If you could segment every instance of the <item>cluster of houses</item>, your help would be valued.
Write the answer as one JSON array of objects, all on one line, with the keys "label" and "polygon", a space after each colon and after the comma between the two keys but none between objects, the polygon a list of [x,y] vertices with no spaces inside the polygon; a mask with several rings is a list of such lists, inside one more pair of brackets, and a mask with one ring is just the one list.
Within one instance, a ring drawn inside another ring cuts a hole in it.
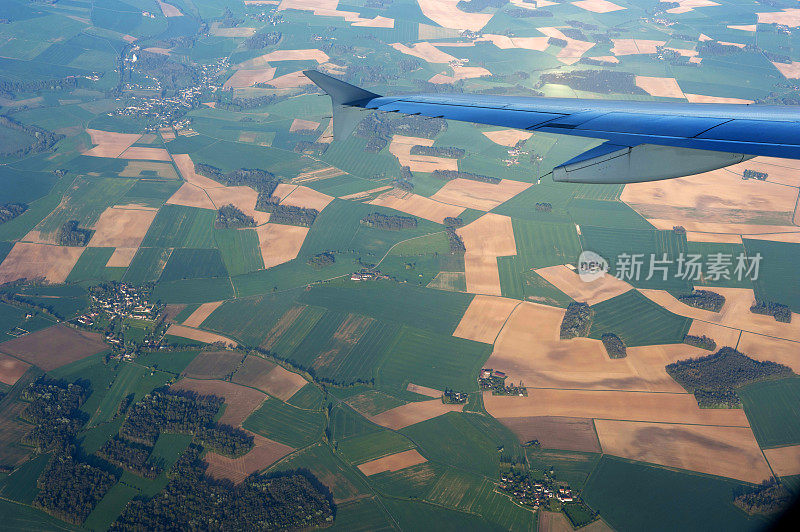
[{"label": "cluster of houses", "polygon": [[483,368],[480,373],[478,379],[479,389],[485,391],[491,390],[494,395],[508,395],[527,396],[527,390],[520,381],[519,386],[512,383],[506,384],[507,375],[501,371],[488,368]]},{"label": "cluster of houses", "polygon": [[451,389],[446,388],[443,394],[442,400],[446,404],[463,404],[467,403],[468,399],[468,393],[462,392],[458,392]]},{"label": "cluster of houses", "polygon": [[501,491],[508,495],[517,503],[536,510],[544,504],[551,505],[550,500],[555,500],[562,504],[575,501],[576,497],[569,487],[559,487],[553,482],[547,479],[541,482],[533,481],[529,475],[512,470],[501,475],[498,486]]},{"label": "cluster of houses", "polygon": [[366,270],[361,270],[363,271],[352,273],[349,280],[358,282],[363,281],[369,281],[374,280],[389,279],[389,277],[378,272],[374,271]]}]

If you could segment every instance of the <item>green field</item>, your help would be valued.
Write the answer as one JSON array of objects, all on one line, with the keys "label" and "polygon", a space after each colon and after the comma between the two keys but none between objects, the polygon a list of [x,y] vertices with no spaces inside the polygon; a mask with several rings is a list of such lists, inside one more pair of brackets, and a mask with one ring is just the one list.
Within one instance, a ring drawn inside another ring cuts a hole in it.
[{"label": "green field", "polygon": [[0,499],[0,520],[2,520],[4,526],[11,530],[64,531],[79,530],[78,528],[58,519],[54,518],[43,512],[28,506]]},{"label": "green field", "polygon": [[106,531],[111,524],[119,515],[127,504],[132,498],[140,493],[138,489],[121,483],[116,483],[105,495],[98,503],[89,515],[84,523],[84,527],[90,530]]},{"label": "green field", "polygon": [[299,291],[291,291],[246,298],[240,298],[225,302],[212,313],[203,323],[203,327],[236,339],[246,345],[255,347],[259,345],[272,327],[284,313],[294,306],[294,301]]},{"label": "green field", "polygon": [[531,269],[563,264],[576,264],[578,256],[582,250],[580,241],[574,224],[565,224],[545,223],[537,221],[517,219],[513,221],[514,236],[517,248],[517,255],[520,266],[524,272]]},{"label": "green field", "polygon": [[323,429],[324,417],[321,412],[308,411],[292,406],[277,399],[269,398],[243,422],[243,428],[279,442],[297,448],[307,445],[316,440],[320,437]]},{"label": "green field", "polygon": [[39,455],[23,464],[6,477],[0,480],[0,497],[25,504],[31,504],[38,493],[37,480],[47,465],[53,454],[49,453]]},{"label": "green field", "polygon": [[189,279],[223,277],[227,277],[228,273],[223,263],[219,250],[215,249],[196,249],[178,248],[172,252],[159,279],[160,282],[166,282]]},{"label": "green field", "polygon": [[143,283],[157,280],[161,274],[173,250],[170,248],[156,248],[140,247],[131,262],[123,278],[123,281],[134,284],[143,284]]},{"label": "green field", "polygon": [[620,295],[592,306],[595,315],[589,335],[590,338],[600,339],[603,334],[608,333],[616,334],[630,347],[635,346],[680,343],[688,332],[692,320],[672,313],[653,302],[636,290],[632,290]]},{"label": "green field", "polygon": [[320,410],[322,405],[323,393],[318,386],[312,383],[308,383],[302,388],[289,398],[288,403],[299,408],[310,410]]},{"label": "green field", "polygon": [[452,334],[462,317],[472,299],[472,295],[405,286],[383,281],[355,283],[348,281],[317,286],[302,294],[300,301],[336,310],[352,312],[387,321],[395,321],[416,327],[445,334]]},{"label": "green field", "polygon": [[163,372],[172,373],[176,375],[181,373],[192,360],[197,356],[199,352],[194,350],[182,351],[156,352],[146,353],[137,357],[136,362],[141,365],[151,367]]},{"label": "green field", "polygon": [[398,391],[405,390],[410,382],[420,385],[436,388],[447,387],[463,391],[477,391],[475,376],[491,352],[491,346],[482,343],[405,326],[400,331],[383,355],[383,361],[377,371],[376,383],[379,387]]},{"label": "green field", "polygon": [[768,381],[754,384],[738,389],[737,393],[741,399],[747,416],[757,440],[761,447],[772,447],[795,444],[800,444],[800,376],[772,381]]},{"label": "green field", "polygon": [[400,433],[383,429],[360,435],[354,436],[337,441],[339,453],[352,463],[357,465],[384,456],[414,448],[414,443]]},{"label": "green field", "polygon": [[166,205],[159,210],[141,245],[145,247],[202,248],[215,248],[212,230],[216,214],[212,210],[174,205]]},{"label": "green field", "polygon": [[[604,456],[590,477],[583,492],[583,499],[614,528],[620,530],[736,530],[759,529],[765,525],[764,518],[750,517],[732,504],[733,491],[743,485],[738,482],[721,478],[681,472]],[[652,496],[657,493],[670,495]]]},{"label": "green field", "polygon": [[288,470],[305,469],[309,471],[319,479],[327,479],[326,485],[335,500],[350,500],[367,494],[371,491],[359,473],[326,445],[322,443],[318,443],[288,458],[280,463],[276,470]]},{"label": "green field", "polygon": [[214,237],[226,269],[231,276],[240,275],[263,268],[264,264],[259,245],[258,237],[254,229],[220,229],[214,228]]},{"label": "green field", "polygon": [[379,427],[369,422],[362,416],[346,405],[342,404],[337,404],[331,410],[329,417],[329,425],[332,441],[340,442],[340,441],[350,437],[362,435],[379,430]]},{"label": "green field", "polygon": [[385,531],[394,530],[388,516],[382,506],[373,499],[362,500],[359,501],[346,503],[337,505],[337,511],[336,518],[333,525],[330,530],[339,530],[349,532],[362,532]]},{"label": "green field", "polygon": [[87,423],[89,427],[110,421],[117,413],[120,402],[130,394],[134,394],[134,401],[138,401],[146,394],[156,388],[165,384],[174,375],[161,371],[152,371],[139,363],[138,359],[136,364],[128,363],[122,363],[112,385]]},{"label": "green field", "polygon": [[[797,271],[797,265],[800,260],[800,244],[745,239],[744,243],[746,251],[748,257],[762,256],[757,279],[754,283],[757,298],[790,306],[793,312],[800,312],[800,289],[796,283],[786,283],[786,279],[793,279]],[[737,260],[734,256],[734,266]]]},{"label": "green field", "polygon": [[105,267],[107,263],[114,251],[114,248],[87,248],[80,257],[67,278],[67,282],[80,281],[92,281],[121,280],[127,268],[114,267],[112,268]]},{"label": "green field", "polygon": [[586,452],[539,449],[532,447],[526,447],[526,454],[530,468],[541,474],[552,469],[556,479],[565,481],[574,489],[581,489],[601,458],[599,454]]}]

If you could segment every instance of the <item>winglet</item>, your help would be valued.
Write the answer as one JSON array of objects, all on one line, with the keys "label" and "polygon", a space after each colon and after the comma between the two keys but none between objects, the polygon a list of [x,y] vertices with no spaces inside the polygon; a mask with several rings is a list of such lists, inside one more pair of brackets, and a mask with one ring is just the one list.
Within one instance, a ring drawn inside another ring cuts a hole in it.
[{"label": "winglet", "polygon": [[363,108],[363,103],[380,96],[365,90],[314,70],[308,70],[303,72],[312,82],[328,94],[332,99],[334,141],[346,138],[350,135],[362,118],[359,111]]},{"label": "winglet", "polygon": [[378,97],[379,95],[342,81],[317,71],[313,70],[307,70],[302,73],[307,77],[316,85],[328,94],[331,98],[334,105],[348,105]]}]

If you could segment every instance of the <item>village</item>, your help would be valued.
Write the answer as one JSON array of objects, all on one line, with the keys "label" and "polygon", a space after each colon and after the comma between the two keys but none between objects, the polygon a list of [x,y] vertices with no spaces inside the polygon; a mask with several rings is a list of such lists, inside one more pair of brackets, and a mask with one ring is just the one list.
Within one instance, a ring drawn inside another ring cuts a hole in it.
[{"label": "village", "polygon": [[526,397],[528,393],[522,382],[515,386],[511,383],[506,384],[507,375],[501,371],[488,368],[483,368],[480,373],[478,380],[479,387],[481,391],[486,391],[491,390],[493,395],[515,395],[521,397]]},{"label": "village", "polygon": [[545,509],[557,511],[561,510],[560,505],[578,500],[568,485],[557,481],[552,477],[553,471],[546,472],[543,479],[537,481],[532,479],[530,474],[524,471],[518,471],[512,467],[507,471],[501,474],[498,488],[504,493],[508,495],[517,503],[538,510],[541,506]]}]

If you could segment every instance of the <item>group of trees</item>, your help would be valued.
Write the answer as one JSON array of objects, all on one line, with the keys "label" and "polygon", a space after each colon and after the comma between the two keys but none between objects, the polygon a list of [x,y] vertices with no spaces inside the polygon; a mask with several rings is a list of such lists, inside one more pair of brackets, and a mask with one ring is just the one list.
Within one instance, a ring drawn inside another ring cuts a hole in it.
[{"label": "group of trees", "polygon": [[548,40],[548,44],[553,46],[560,47],[565,47],[569,44],[567,40],[555,37],[549,37]]},{"label": "group of trees", "polygon": [[78,78],[74,76],[70,76],[59,79],[29,80],[9,80],[7,79],[0,81],[0,97],[12,99],[19,93],[37,93],[42,90],[51,91],[63,90],[70,91],[76,89],[78,85]]},{"label": "group of trees", "polygon": [[418,223],[416,217],[393,215],[387,215],[376,212],[369,214],[361,219],[360,223],[368,227],[389,230],[398,230],[403,229],[416,228]]},{"label": "group of trees", "polygon": [[200,163],[196,163],[194,169],[197,174],[216,180],[228,186],[248,186],[260,193],[270,197],[280,183],[280,179],[270,172],[262,169],[254,169],[242,168],[226,173],[220,169],[211,165]]},{"label": "group of trees", "polygon": [[701,406],[712,407],[727,407],[736,408],[742,406],[735,392],[735,388],[763,380],[787,377],[795,374],[790,367],[771,361],[757,361],[730,347],[724,347],[716,353],[702,357],[679,361],[666,366],[667,373],[687,391],[693,393]]},{"label": "group of trees", "polygon": [[745,169],[743,173],[743,179],[749,179],[766,180],[768,177],[768,173],[764,172],[757,171],[750,169]]},{"label": "group of trees", "polygon": [[258,210],[271,213],[270,222],[282,224],[309,227],[313,224],[319,212],[315,209],[306,208],[290,205],[286,205],[279,203],[279,199],[274,197],[268,197],[264,194],[260,194],[257,201],[256,210]]},{"label": "group of trees", "polygon": [[725,44],[715,41],[706,41],[698,43],[696,50],[703,56],[726,56],[741,53],[744,49],[738,46]]},{"label": "group of trees", "polygon": [[271,31],[269,32],[258,33],[244,40],[244,45],[248,50],[260,49],[277,44],[282,39],[282,32]]},{"label": "group of trees", "polygon": [[20,131],[32,137],[32,143],[27,146],[22,147],[12,151],[0,152],[0,157],[22,157],[34,153],[40,153],[49,149],[66,136],[52,132],[36,126],[22,124],[4,115],[0,115],[0,128],[4,127],[10,129]]},{"label": "group of trees", "polygon": [[271,94],[248,98],[234,97],[226,91],[217,91],[215,94],[215,108],[235,112],[261,107],[272,104],[287,97]]},{"label": "group of trees", "polygon": [[635,75],[629,72],[606,70],[576,70],[569,72],[544,73],[540,77],[540,85],[548,83],[566,85],[573,89],[578,90],[601,93],[634,94],[647,94],[644,90],[637,86],[635,82]]},{"label": "group of trees", "polygon": [[160,82],[162,89],[173,90],[194,86],[198,84],[201,76],[201,71],[196,67],[177,61],[166,55],[139,50],[136,54],[137,59],[132,68],[155,78]]},{"label": "group of trees", "polygon": [[611,333],[606,333],[601,336],[601,340],[610,358],[615,359],[627,357],[626,346],[624,341],[615,334]]},{"label": "group of trees", "polygon": [[778,303],[760,300],[756,300],[750,308],[751,312],[756,314],[769,315],[773,316],[776,321],[784,323],[791,323],[791,310],[788,306]]},{"label": "group of trees", "polygon": [[548,202],[537,202],[535,205],[535,210],[539,212],[552,212],[552,204]]},{"label": "group of trees", "polygon": [[243,430],[215,422],[214,418],[224,402],[221,398],[209,395],[205,396],[186,391],[178,391],[167,388],[160,388],[147,395],[138,403],[132,406],[118,433],[128,440],[149,446],[153,446],[161,432],[167,432],[193,435],[203,446],[215,452],[229,456],[241,456],[253,447],[253,437]]},{"label": "group of trees", "polygon": [[724,296],[713,291],[697,289],[688,294],[679,295],[677,299],[683,303],[690,306],[701,309],[714,312],[719,312],[724,305],[726,300]]},{"label": "group of trees", "polygon": [[468,13],[478,13],[489,7],[500,8],[507,4],[509,0],[460,0],[456,6],[458,10]]},{"label": "group of trees", "polygon": [[115,435],[104,444],[95,454],[101,458],[114,465],[120,467],[145,478],[154,478],[160,474],[163,470],[160,464],[153,463],[149,459],[153,448],[145,445],[135,443]]},{"label": "group of trees", "polygon": [[79,227],[79,222],[76,220],[71,220],[64,223],[60,228],[57,234],[57,241],[60,245],[67,246],[83,246],[87,245],[92,235],[93,231]]},{"label": "group of trees", "polygon": [[459,159],[464,157],[466,153],[464,149],[455,147],[441,147],[418,145],[414,145],[410,150],[410,155],[423,155]]},{"label": "group of trees", "polygon": [[548,18],[553,17],[553,13],[548,10],[538,8],[533,10],[522,8],[513,8],[505,11],[505,14],[513,18]]},{"label": "group of trees", "polygon": [[322,269],[335,263],[335,255],[331,252],[323,252],[312,257],[307,260],[307,264],[318,270]]},{"label": "group of trees", "polygon": [[223,206],[218,209],[215,222],[217,227],[224,228],[233,228],[254,227],[256,224],[254,218],[248,215],[243,212],[233,204],[229,204]]},{"label": "group of trees", "polygon": [[150,499],[134,498],[110,529],[116,531],[139,530],[196,530],[225,528],[231,530],[264,530],[309,529],[325,525],[333,521],[333,504],[316,479],[309,474],[290,473],[278,476],[251,475],[237,486],[226,480],[214,480],[205,474],[206,465],[201,458],[202,448],[192,444],[170,471],[170,481],[159,495]]},{"label": "group of trees", "polygon": [[82,524],[97,504],[117,481],[116,477],[107,471],[76,459],[73,454],[66,452],[54,456],[50,461],[37,482],[38,494],[32,504],[63,520],[76,525]]},{"label": "group of trees", "polygon": [[789,508],[794,499],[791,493],[781,484],[774,480],[768,480],[758,486],[750,488],[746,488],[734,497],[734,504],[749,514],[774,515],[782,512]]},{"label": "group of trees", "polygon": [[357,126],[355,130],[355,135],[369,140],[379,138],[383,141],[374,141],[369,149],[379,151],[395,133],[399,135],[433,138],[437,135],[447,130],[447,123],[444,119],[436,118],[429,118],[413,115],[398,118],[382,113],[373,113],[366,116]]},{"label": "group of trees", "polygon": [[594,311],[588,304],[580,302],[569,303],[560,327],[560,339],[569,339],[584,336],[588,336],[592,323],[594,315]]},{"label": "group of trees", "polygon": [[464,225],[462,218],[452,217],[445,217],[443,221],[448,239],[451,254],[464,254],[466,251],[465,245],[462,238],[456,233],[456,230]]},{"label": "group of trees", "polygon": [[684,338],[684,343],[690,345],[711,351],[715,350],[717,346],[715,341],[711,338],[704,335],[700,336],[691,335],[687,334]]},{"label": "group of trees", "polygon": [[[294,152],[309,155],[321,155],[328,149],[329,145],[328,143],[302,140],[295,143],[293,150]],[[295,132],[299,134],[303,132]]]},{"label": "group of trees", "polygon": [[460,178],[465,179],[489,183],[492,184],[499,184],[502,180],[499,178],[493,177],[467,172],[451,170],[436,170],[431,174],[435,177],[445,180],[451,180]]},{"label": "group of trees", "polygon": [[21,398],[29,403],[19,418],[35,426],[23,437],[23,443],[30,445],[39,453],[67,448],[88,417],[80,408],[91,392],[89,383],[79,381],[69,384],[62,380],[54,380],[47,377],[41,377],[32,383],[21,393]]},{"label": "group of trees", "polygon": [[0,224],[11,220],[15,218],[27,210],[28,205],[24,203],[7,203],[0,206]]}]

